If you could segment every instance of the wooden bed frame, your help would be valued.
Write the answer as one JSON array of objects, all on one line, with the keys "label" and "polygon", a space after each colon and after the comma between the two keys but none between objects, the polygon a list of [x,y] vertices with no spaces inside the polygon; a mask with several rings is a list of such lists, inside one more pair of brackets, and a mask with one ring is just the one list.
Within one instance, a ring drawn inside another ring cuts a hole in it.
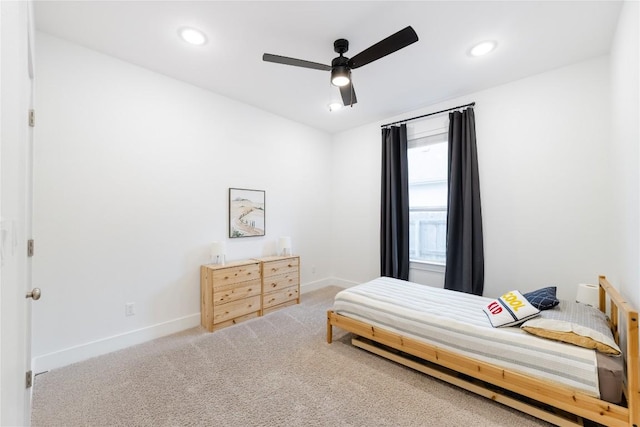
[{"label": "wooden bed frame", "polygon": [[638,342],[638,313],[603,276],[599,276],[599,308],[608,315],[614,337],[623,351],[626,375],[623,404],[612,404],[559,384],[495,366],[422,341],[400,335],[336,313],[332,309],[327,312],[327,342],[332,343],[334,326],[354,334],[351,344],[366,350],[521,411],[559,426],[570,426],[583,425],[583,418],[611,427],[624,426],[640,427],[640,404]]}]

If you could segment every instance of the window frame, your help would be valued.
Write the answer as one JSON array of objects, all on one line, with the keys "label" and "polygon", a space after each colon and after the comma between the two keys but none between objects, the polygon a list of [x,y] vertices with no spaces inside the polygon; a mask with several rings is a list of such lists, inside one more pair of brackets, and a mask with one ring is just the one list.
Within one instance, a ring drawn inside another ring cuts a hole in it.
[{"label": "window frame", "polygon": [[[448,134],[448,116],[444,114],[444,117],[439,117],[424,121],[412,126],[407,126],[407,138],[408,144],[410,147],[412,141],[441,134]],[[446,259],[444,262],[430,261],[415,259],[410,259],[410,269],[433,272],[440,273],[444,273],[446,266]],[[428,210],[440,210],[442,207],[435,208],[430,206]],[[445,212],[448,211],[448,204],[445,208]],[[410,205],[409,209],[410,213],[412,209]]]}]

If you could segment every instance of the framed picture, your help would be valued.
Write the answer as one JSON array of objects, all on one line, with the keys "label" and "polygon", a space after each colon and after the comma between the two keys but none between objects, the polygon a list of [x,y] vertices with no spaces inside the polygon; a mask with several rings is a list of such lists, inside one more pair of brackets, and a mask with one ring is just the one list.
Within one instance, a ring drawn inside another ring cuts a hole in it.
[{"label": "framed picture", "polygon": [[261,190],[256,190],[233,188],[229,188],[229,238],[261,236],[265,236],[265,191]]}]

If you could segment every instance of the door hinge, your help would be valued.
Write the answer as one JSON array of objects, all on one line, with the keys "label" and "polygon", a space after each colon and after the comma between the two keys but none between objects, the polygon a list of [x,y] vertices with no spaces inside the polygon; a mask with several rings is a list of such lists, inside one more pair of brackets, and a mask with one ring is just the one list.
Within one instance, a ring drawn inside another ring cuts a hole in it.
[{"label": "door hinge", "polygon": [[33,257],[34,255],[34,241],[33,239],[29,239],[27,243],[27,256],[29,257]]},{"label": "door hinge", "polygon": [[35,111],[32,109],[29,110],[28,123],[30,127],[34,127],[35,125]]},{"label": "door hinge", "polygon": [[30,370],[26,372],[26,388],[31,388],[33,383],[33,374],[32,370]]}]

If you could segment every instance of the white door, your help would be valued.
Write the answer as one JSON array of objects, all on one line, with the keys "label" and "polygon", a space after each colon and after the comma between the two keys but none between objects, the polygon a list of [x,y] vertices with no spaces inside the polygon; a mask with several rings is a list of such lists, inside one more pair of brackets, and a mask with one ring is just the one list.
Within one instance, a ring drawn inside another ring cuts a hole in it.
[{"label": "white door", "polygon": [[27,255],[27,240],[31,238],[32,178],[32,131],[28,121],[33,98],[33,62],[31,57],[32,23],[31,1],[0,1],[0,367],[0,425],[30,425],[31,391],[26,385],[26,373],[31,369],[31,300],[24,297],[31,290],[31,268],[30,259]]}]

